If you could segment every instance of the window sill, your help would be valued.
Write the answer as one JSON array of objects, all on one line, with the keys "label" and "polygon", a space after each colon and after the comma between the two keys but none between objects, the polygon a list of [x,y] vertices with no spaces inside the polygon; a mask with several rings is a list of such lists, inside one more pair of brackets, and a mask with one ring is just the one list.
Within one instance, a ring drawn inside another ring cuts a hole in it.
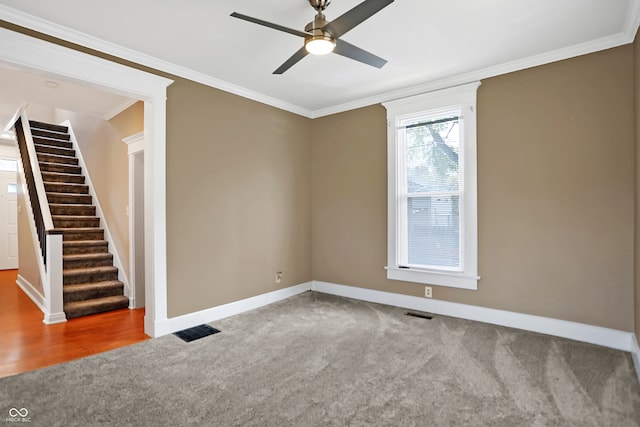
[{"label": "window sill", "polygon": [[390,267],[386,266],[387,278],[393,280],[403,281],[427,284],[458,288],[473,290],[477,290],[479,276],[469,276],[462,273],[439,272],[410,268],[406,268]]}]

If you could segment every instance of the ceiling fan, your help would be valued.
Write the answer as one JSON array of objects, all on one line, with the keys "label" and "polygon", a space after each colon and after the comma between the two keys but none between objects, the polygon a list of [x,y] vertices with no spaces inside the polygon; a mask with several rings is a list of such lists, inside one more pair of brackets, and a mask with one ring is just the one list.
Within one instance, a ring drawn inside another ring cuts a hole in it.
[{"label": "ceiling fan", "polygon": [[310,5],[315,9],[317,13],[313,21],[306,25],[304,32],[282,26],[235,12],[230,16],[305,38],[304,46],[296,52],[278,68],[272,74],[282,74],[308,54],[322,55],[332,52],[381,69],[387,61],[339,38],[343,35],[394,1],[395,0],[366,0],[332,21],[327,21],[323,13],[332,0],[309,0]]}]

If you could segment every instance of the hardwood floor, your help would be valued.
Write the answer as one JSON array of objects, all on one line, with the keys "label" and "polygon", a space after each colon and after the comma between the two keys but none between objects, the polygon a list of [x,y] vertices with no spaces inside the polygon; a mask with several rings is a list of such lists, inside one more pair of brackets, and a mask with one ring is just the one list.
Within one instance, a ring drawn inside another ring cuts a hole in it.
[{"label": "hardwood floor", "polygon": [[129,310],[125,309],[89,316],[72,319],[64,323],[47,325],[42,322],[43,314],[16,284],[17,270],[0,271],[0,378],[60,363],[114,349],[150,339],[143,331],[144,309]]}]

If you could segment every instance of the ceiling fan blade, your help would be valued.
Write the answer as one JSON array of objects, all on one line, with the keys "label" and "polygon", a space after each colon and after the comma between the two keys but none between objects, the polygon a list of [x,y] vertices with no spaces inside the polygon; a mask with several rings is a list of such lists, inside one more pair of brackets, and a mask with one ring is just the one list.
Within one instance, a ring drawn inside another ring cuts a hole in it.
[{"label": "ceiling fan blade", "polygon": [[388,62],[386,60],[370,53],[356,46],[342,40],[338,39],[334,50],[333,52],[346,57],[380,69]]},{"label": "ceiling fan blade", "polygon": [[272,23],[256,18],[255,18],[235,12],[233,12],[230,16],[267,27],[298,36],[305,37],[310,34],[304,32],[289,28],[276,24]]},{"label": "ceiling fan blade", "polygon": [[298,62],[308,54],[308,53],[304,46],[295,53],[277,69],[272,74],[282,74]]},{"label": "ceiling fan blade", "polygon": [[395,0],[365,0],[365,1],[356,6],[339,17],[335,19],[322,28],[327,31],[337,39],[385,7],[392,3]]}]

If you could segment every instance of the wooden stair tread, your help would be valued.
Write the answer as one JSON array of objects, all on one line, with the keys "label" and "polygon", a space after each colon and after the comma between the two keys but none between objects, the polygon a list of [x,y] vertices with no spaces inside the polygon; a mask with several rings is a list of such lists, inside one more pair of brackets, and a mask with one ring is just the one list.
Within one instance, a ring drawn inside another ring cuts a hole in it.
[{"label": "wooden stair tread", "polygon": [[76,183],[72,183],[49,181],[43,181],[44,187],[47,194],[51,193],[71,195],[89,195],[89,186],[85,184]]},{"label": "wooden stair tread", "polygon": [[71,220],[75,219],[82,220],[99,219],[100,218],[96,216],[78,215],[52,215],[52,219],[69,220]]},{"label": "wooden stair tread", "polygon": [[51,201],[53,198],[53,203],[58,204],[62,204],[64,205],[66,201],[71,202],[68,204],[83,204],[88,206],[91,205],[92,197],[90,194],[61,193],[57,192],[46,192],[48,200]]},{"label": "wooden stair tread", "polygon": [[70,141],[70,134],[67,132],[59,132],[55,130],[38,128],[36,127],[31,130],[32,136],[41,137],[47,137],[45,138],[55,139],[63,141]]},{"label": "wooden stair tread", "polygon": [[33,138],[34,144],[49,145],[47,146],[57,147],[72,148],[73,146],[72,142],[65,140],[61,140],[52,138],[48,138],[43,136],[35,136],[34,134]]},{"label": "wooden stair tread", "polygon": [[63,303],[65,304],[75,302],[92,300],[116,296],[121,297],[123,294],[124,285],[121,281],[115,280],[107,280],[98,282],[88,283],[68,284],[63,286]]},{"label": "wooden stair tread", "polygon": [[[54,176],[62,178],[71,178],[71,177],[75,178],[79,175],[77,174],[72,174],[60,172],[43,172],[43,175],[47,175]],[[49,181],[52,182],[58,182],[56,181]]]},{"label": "wooden stair tread", "polygon": [[75,151],[71,148],[57,146],[53,145],[49,145],[40,143],[34,143],[35,149],[37,154],[50,154],[63,156],[70,157],[75,157]]},{"label": "wooden stair tread", "polygon": [[[75,155],[71,156],[60,155],[48,153],[36,152],[37,156],[39,157],[50,158],[53,160],[60,160],[60,163],[64,163],[66,161],[70,159],[74,161],[73,162],[68,164],[77,165],[78,165],[79,161]],[[46,162],[49,163],[58,163],[54,161],[55,162]]]},{"label": "wooden stair tread", "polygon": [[[102,301],[103,300],[124,300],[128,302],[128,298],[127,297],[123,295],[124,296],[115,296],[103,298],[99,298],[86,301],[80,301],[72,303],[67,303],[70,304],[79,305],[83,305],[86,303],[90,304]],[[71,285],[65,285],[68,286],[73,286]],[[65,306],[67,305],[66,303]]]},{"label": "wooden stair tread", "polygon": [[63,308],[68,319],[108,311],[128,308],[129,304],[128,298],[124,296],[110,296],[100,298],[64,303]]},{"label": "wooden stair tread", "polygon": [[94,267],[87,267],[68,269],[63,269],[63,275],[78,275],[92,273],[106,272],[110,272],[117,271],[117,267],[113,266],[98,266]]},{"label": "wooden stair tread", "polygon": [[55,195],[66,196],[70,195],[82,197],[90,196],[89,194],[85,194],[69,193],[63,193],[59,192],[47,191],[46,193],[49,195]]},{"label": "wooden stair tread", "polygon": [[108,244],[109,243],[105,240],[71,240],[67,241],[63,241],[63,246],[92,246]]},{"label": "wooden stair tread", "polygon": [[49,203],[50,210],[53,215],[66,215],[70,216],[79,215],[91,216],[96,214],[96,210],[95,206],[86,204],[62,203]]},{"label": "wooden stair tread", "polygon": [[115,296],[93,299],[84,301],[80,301],[68,303],[65,304],[65,311],[67,310],[67,306],[81,306],[94,305],[106,302],[117,302],[124,301],[128,304],[128,297],[124,296]]},{"label": "wooden stair tread", "polygon": [[88,289],[118,287],[123,286],[123,282],[116,280],[109,280],[111,281],[106,281],[87,283],[72,284],[68,284],[63,286],[64,292],[84,291]]},{"label": "wooden stair tread", "polygon": [[43,184],[48,184],[60,186],[79,187],[77,188],[83,187],[84,189],[84,187],[88,188],[88,184],[84,184],[69,182],[51,181],[47,181],[43,180]]},{"label": "wooden stair tread", "polygon": [[103,253],[108,252],[109,245],[107,241],[103,240],[63,240],[63,254],[66,255],[85,254],[92,253]]},{"label": "wooden stair tread", "polygon": [[[53,138],[41,137],[34,137],[34,147],[46,147],[74,151],[72,143],[68,141],[61,140]],[[60,143],[71,144],[71,148],[69,145],[61,146],[56,144]]]},{"label": "wooden stair tread", "polygon": [[[80,208],[85,208],[90,207],[82,203],[49,203],[49,207],[68,208],[76,207]],[[90,206],[93,207],[95,206]]]},{"label": "wooden stair tread", "polygon": [[56,132],[62,133],[66,133],[68,132],[68,128],[69,127],[60,125],[43,122],[35,120],[29,120],[29,123],[30,127],[38,129],[47,130],[52,130]]},{"label": "wooden stair tread", "polygon": [[63,255],[63,260],[67,261],[74,260],[97,259],[108,258],[114,256],[109,252],[101,252],[97,253],[75,254]]},{"label": "wooden stair tread", "polygon": [[[73,172],[65,172],[70,174],[81,175],[81,167],[78,165],[63,164],[44,161],[39,161],[40,168],[43,169],[49,168],[56,169],[73,170]],[[46,172],[52,172],[51,170]]]},{"label": "wooden stair tread", "polygon": [[[106,246],[98,246],[97,249],[89,252],[80,251],[80,253],[75,252],[69,253],[63,250],[63,271],[76,270],[76,269],[93,268],[103,266],[116,268],[116,270],[110,270],[103,273],[116,274],[117,276],[117,268],[113,266],[114,255],[108,251]],[[93,269],[90,274],[99,274],[103,272]],[[90,281],[95,281],[95,276],[94,278]],[[64,277],[71,277],[68,275]],[[89,274],[86,271],[85,274]],[[76,278],[79,275],[75,275]]]},{"label": "wooden stair tread", "polygon": [[88,232],[103,231],[103,229],[102,228],[94,227],[89,227],[69,228],[58,228],[60,227],[56,228],[56,229],[63,232],[67,231],[76,233],[79,232]]}]

